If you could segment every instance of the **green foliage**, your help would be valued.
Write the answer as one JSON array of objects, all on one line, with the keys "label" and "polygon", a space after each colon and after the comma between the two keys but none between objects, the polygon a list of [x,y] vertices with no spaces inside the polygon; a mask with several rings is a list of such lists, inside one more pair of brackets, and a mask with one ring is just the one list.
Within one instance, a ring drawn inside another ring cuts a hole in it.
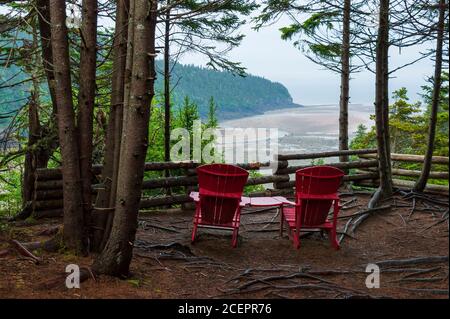
[{"label": "green foliage", "polygon": [[245,17],[250,15],[252,11],[258,7],[255,1],[241,0],[218,1],[214,2],[202,0],[191,0],[180,2],[172,8],[171,14],[183,16],[183,12],[186,16],[173,22],[177,28],[177,32],[173,32],[171,41],[183,46],[187,47],[189,51],[201,54],[208,59],[206,64],[213,69],[227,70],[240,75],[245,75],[245,68],[238,62],[232,62],[224,54],[239,45],[245,36],[239,32],[239,28],[246,23]]},{"label": "green foliage", "polygon": [[12,217],[13,215],[21,210],[22,202],[21,188],[22,174],[24,156],[20,156],[9,162],[6,166],[1,168],[7,172],[7,173],[0,172],[0,217]]},{"label": "green foliage", "polygon": [[216,105],[213,97],[211,97],[209,101],[209,105],[207,121],[207,125],[210,127],[218,127],[218,120],[216,116],[217,110],[217,105]]},{"label": "green foliage", "polygon": [[355,149],[376,148],[376,135],[375,130],[371,129],[368,133],[366,126],[362,124],[359,124],[354,138],[352,140],[350,144],[350,149]]},{"label": "green foliage", "polygon": [[[425,106],[423,108],[421,103],[410,103],[408,98],[406,88],[401,88],[393,93],[394,102],[390,105],[389,114],[389,124],[391,139],[391,150],[393,153],[414,154],[424,155],[427,147],[430,110],[432,99],[432,86],[427,85],[423,87],[423,99]],[[448,124],[449,108],[448,92],[449,88],[449,82],[448,73],[443,73],[443,81],[440,94],[440,99],[436,129],[435,148],[433,154],[437,156],[449,156],[449,128]],[[376,130],[374,126],[369,130],[364,125],[360,124],[355,135],[350,144],[350,149],[355,149],[376,148]],[[421,170],[421,163],[396,163],[396,167],[405,169],[416,170]],[[448,171],[448,167],[440,165],[432,165],[432,171]],[[449,181],[429,179],[429,183],[442,184],[447,185]],[[415,178],[409,178],[405,177],[404,179],[415,180]]]},{"label": "green foliage", "polygon": [[412,104],[408,103],[407,90],[403,87],[393,93],[394,104],[390,105],[389,113],[389,117],[391,140],[391,151],[395,153],[399,153],[401,152],[409,154],[414,152],[417,148],[416,143],[422,142],[422,139],[418,139],[417,132],[421,130],[420,123],[420,102]]},{"label": "green foliage", "polygon": [[[176,64],[173,69],[172,82],[174,86],[172,96],[174,109],[178,109],[183,104],[185,96],[189,96],[190,100],[196,104],[201,118],[209,120],[211,101],[212,96],[216,107],[215,113],[216,120],[223,119],[235,118],[257,114],[277,108],[294,106],[293,100],[288,91],[282,84],[270,81],[261,77],[249,75],[242,77],[236,76],[229,72],[223,71],[217,71],[197,66]],[[12,88],[0,90],[0,101],[18,101],[14,103],[0,103],[0,127],[8,124],[14,114],[2,117],[2,113],[12,112],[26,103],[29,95],[29,89],[22,89]],[[100,106],[95,109],[95,118],[106,116],[105,111],[109,110],[109,84],[110,79],[108,75],[111,69],[111,63],[107,61],[98,68],[98,76],[96,105]],[[48,88],[43,84],[40,98],[49,105]],[[163,91],[163,77],[158,77],[155,86],[155,92]],[[156,65],[157,69],[162,70],[162,60],[157,60]],[[73,88],[75,98],[78,86],[75,80]],[[100,130],[94,135],[100,139],[104,131]],[[43,110],[49,110],[47,105]]]},{"label": "green foliage", "polygon": [[[449,72],[445,71],[442,75],[442,83],[440,93],[440,98],[438,107],[437,122],[435,142],[435,155],[449,156]],[[422,131],[425,136],[427,134],[429,127],[428,117],[429,117],[432,100],[433,86],[432,88],[433,79],[429,79],[429,84],[422,86],[424,93],[422,96],[426,105],[426,110],[425,110],[422,122],[423,129]],[[425,150],[425,145],[422,145],[423,153]]]},{"label": "green foliage", "polygon": [[[419,103],[410,104],[406,88],[401,88],[393,93],[394,103],[390,104],[389,115],[389,122],[391,138],[391,149],[393,153],[416,154],[424,154],[426,149],[429,120],[430,94],[433,91],[424,85],[424,101],[426,104],[426,108],[425,112]],[[443,119],[437,123],[437,128],[436,145],[434,155],[448,156],[448,120],[448,92],[448,75],[444,80],[442,91],[442,97],[438,118]],[[363,125],[359,125],[355,136],[351,142],[350,147],[354,149],[371,148],[376,147],[376,131],[374,126],[369,130]]]},{"label": "green foliage", "polygon": [[311,166],[323,165],[325,164],[325,160],[321,158],[317,159],[312,159],[311,162]]},{"label": "green foliage", "polygon": [[[249,185],[244,187],[244,191],[243,194],[246,195],[247,195],[254,192],[261,192],[265,190],[265,189],[264,185]],[[257,171],[250,171],[249,174],[249,178],[251,178],[262,177],[263,175]]]},{"label": "green foliage", "polygon": [[[216,108],[216,115],[218,119],[224,119],[235,118],[257,114],[277,108],[294,106],[293,100],[288,91],[282,84],[270,81],[261,77],[249,75],[242,77],[234,75],[230,72],[226,71],[218,71],[196,66],[176,64],[172,70],[173,100],[175,109],[184,103],[184,97],[189,96],[190,100],[196,104],[199,110],[200,117],[204,119],[208,117],[210,110],[211,97],[213,97]],[[156,91],[163,91],[163,77],[158,77],[154,87]],[[157,70],[163,69],[163,60],[156,60],[156,66]]]},{"label": "green foliage", "polygon": [[[147,152],[146,161],[155,162],[164,161],[164,96],[158,92],[152,102],[152,112],[149,125],[149,140]],[[200,116],[197,104],[191,100],[188,96],[185,96],[181,105],[173,104],[171,110],[171,130],[177,128],[186,128],[190,134],[190,141],[191,159],[193,149],[194,121],[200,120]],[[202,130],[209,128],[217,128],[218,124],[215,111],[217,108],[213,98],[211,98],[209,108],[208,121],[202,124]],[[145,178],[163,177],[163,172],[153,172],[145,172]],[[145,190],[143,194],[147,196],[160,194],[160,190]],[[175,187],[171,189],[173,193],[181,193],[185,192],[184,187]],[[182,170],[172,170],[173,175],[183,175],[186,173]],[[202,146],[213,141],[202,141]],[[178,141],[171,141],[172,146]]]},{"label": "green foliage", "polygon": [[[343,34],[344,4],[342,1],[331,4],[327,1],[265,0],[260,14],[254,18],[257,29],[278,21],[280,17],[285,16],[290,20],[290,24],[279,29],[282,40],[292,41],[293,45],[303,52],[305,56],[313,62],[334,72],[341,73],[341,59]],[[362,24],[366,21],[360,21],[361,17],[354,12],[350,21],[350,33],[355,35]],[[350,45],[350,57],[357,55],[361,45]],[[357,72],[363,65],[356,65],[356,59],[350,61],[351,72]],[[365,1],[351,1],[351,10],[354,10],[363,5]],[[357,42],[358,36],[350,36],[350,42]]]}]

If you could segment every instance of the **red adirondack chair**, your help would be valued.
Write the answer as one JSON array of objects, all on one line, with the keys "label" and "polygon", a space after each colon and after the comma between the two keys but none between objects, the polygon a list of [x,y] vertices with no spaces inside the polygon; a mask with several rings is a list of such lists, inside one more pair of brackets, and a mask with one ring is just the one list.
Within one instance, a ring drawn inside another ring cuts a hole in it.
[{"label": "red adirondack chair", "polygon": [[192,234],[192,241],[194,243],[198,227],[202,227],[233,230],[232,243],[232,247],[236,247],[240,222],[240,217],[241,207],[246,205],[241,199],[244,187],[247,181],[249,173],[245,170],[237,166],[226,164],[210,164],[204,165],[197,168],[198,181],[199,185],[199,192],[194,219],[194,224]]},{"label": "red adirondack chair", "polygon": [[[344,172],[334,167],[328,166],[316,166],[296,171],[296,202],[290,207],[284,207],[282,211],[280,232],[282,233],[285,219],[289,227],[289,231],[290,235],[293,239],[294,247],[298,249],[300,246],[300,240],[299,236],[300,230],[314,229],[318,229],[327,231],[331,244],[335,249],[339,249],[339,244],[336,237],[336,231],[337,219],[339,212],[339,198],[337,192],[341,182]],[[331,222],[328,218],[329,210],[333,204],[333,217]]]}]

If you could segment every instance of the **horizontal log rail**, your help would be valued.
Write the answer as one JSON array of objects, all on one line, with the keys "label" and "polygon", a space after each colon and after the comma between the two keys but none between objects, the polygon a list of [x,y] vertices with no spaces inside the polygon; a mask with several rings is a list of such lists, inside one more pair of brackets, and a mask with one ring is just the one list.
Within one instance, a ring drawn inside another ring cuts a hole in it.
[{"label": "horizontal log rail", "polygon": [[[186,169],[194,169],[199,166],[199,163],[190,161],[186,162],[149,162],[145,163],[144,167],[144,171],[161,171],[165,170]],[[58,180],[62,179],[62,174],[60,168],[40,168],[36,170],[36,180],[41,181]],[[249,163],[237,164],[237,166],[241,167],[247,170],[257,170],[261,168],[268,167],[274,164],[273,162],[256,162],[254,163]],[[95,175],[101,175],[103,165],[99,164],[94,164],[92,167],[92,173]]]},{"label": "horizontal log rail", "polygon": [[321,158],[332,157],[347,155],[352,155],[371,154],[375,154],[377,153],[377,149],[362,149],[360,150],[351,150],[337,151],[333,151],[317,153],[294,154],[284,154],[286,155],[279,154],[276,158],[280,161],[292,160],[315,159]]},{"label": "horizontal log rail", "polygon": [[[392,168],[391,171],[393,176],[412,177],[420,177],[421,173],[421,171],[417,170],[410,170],[406,169]],[[429,175],[430,180],[431,179],[448,180],[449,178],[449,172],[442,171],[431,171]],[[375,172],[378,170],[370,168],[365,168],[367,169],[362,169],[361,172]]]},{"label": "horizontal log rail", "polygon": [[198,181],[198,180],[197,176],[176,176],[172,177],[167,177],[157,178],[146,180],[143,181],[142,189],[152,189],[172,187],[185,186],[190,186],[197,185]]},{"label": "horizontal log rail", "polygon": [[[61,170],[58,166],[58,168],[38,168],[36,171],[36,180],[39,181],[62,180],[62,175]],[[95,175],[100,175],[103,166],[98,164],[94,164],[92,167],[92,173]]]},{"label": "horizontal log rail", "polygon": [[[391,160],[393,161],[404,162],[408,162],[423,163],[424,161],[424,156],[422,155],[418,155],[402,154],[392,153],[391,156]],[[433,156],[432,159],[432,163],[435,164],[444,164],[448,165],[449,163],[449,157],[441,156]],[[361,154],[357,156],[361,157],[359,158],[371,159],[375,159],[377,158],[377,154]]]},{"label": "horizontal log rail", "polygon": [[[449,196],[449,186],[445,185],[427,184],[424,191],[428,193],[438,194],[440,195]],[[396,179],[392,179],[393,186],[399,189],[403,189],[408,190],[412,189],[416,183],[413,181],[404,180]],[[363,180],[355,183],[355,185],[359,186],[375,188],[379,186],[379,180],[375,180],[371,181],[367,180]]]},{"label": "horizontal log rail", "polygon": [[[276,167],[271,175],[256,176],[249,178],[246,185],[262,185],[273,183],[274,188],[245,194],[252,197],[286,195],[293,194],[295,183],[289,176],[299,169],[306,168],[313,165],[289,165],[289,161],[294,160],[313,159],[346,155],[356,155],[361,159],[347,162],[326,163],[327,164],[344,170],[355,169],[352,173],[344,176],[343,181],[352,182],[356,185],[368,187],[377,187],[379,183],[377,168],[378,164],[376,150],[372,149],[359,150],[336,151],[306,154],[296,154],[278,155],[273,162],[237,164],[247,170],[256,170]],[[189,162],[165,162],[145,163],[145,171],[182,170],[173,174],[185,174],[178,176],[148,178],[144,179],[142,188],[144,192],[140,205],[140,209],[152,209],[160,206],[184,204],[192,201],[187,192],[199,184],[195,169],[199,166],[198,162]],[[63,182],[60,168],[38,169],[36,175],[35,191],[33,206],[33,216],[37,218],[61,216],[63,209]],[[148,196],[145,191],[170,188],[185,187],[185,194]],[[423,156],[417,155],[392,154],[392,161],[411,162],[423,162]],[[415,170],[392,168],[393,176],[419,177],[421,172]],[[428,184],[426,190],[432,193],[448,194],[448,186]],[[414,182],[394,179],[394,186],[400,188],[411,188]],[[449,176],[448,172],[430,172],[430,178],[448,180]],[[448,157],[436,157],[432,159],[434,164],[448,164]],[[102,165],[94,165],[92,169],[94,175],[101,175]],[[103,185],[101,184],[94,184],[91,189],[94,195]]]},{"label": "horizontal log rail", "polygon": [[[328,163],[325,165],[331,166],[342,169],[346,169],[370,167],[377,167],[378,165],[378,161],[376,160],[360,160],[362,161],[344,162],[332,163]],[[291,174],[296,172],[297,170],[313,166],[311,165],[301,165],[297,166],[290,166],[284,169],[281,169],[277,170],[277,174]]]},{"label": "horizontal log rail", "polygon": [[[343,181],[354,181],[365,180],[378,179],[378,173],[365,173],[363,174],[349,175],[345,175],[343,179]],[[295,181],[286,181],[288,182],[284,182],[277,184],[277,188],[282,189],[291,188],[295,187]]]}]

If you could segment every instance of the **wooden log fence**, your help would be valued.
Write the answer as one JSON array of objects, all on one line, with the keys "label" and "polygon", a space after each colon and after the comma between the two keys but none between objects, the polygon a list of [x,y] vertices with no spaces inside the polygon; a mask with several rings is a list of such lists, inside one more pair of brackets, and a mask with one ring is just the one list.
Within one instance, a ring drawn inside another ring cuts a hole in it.
[{"label": "wooden log fence", "polygon": [[[247,185],[262,185],[273,184],[273,189],[267,188],[263,191],[259,191],[248,194],[248,196],[272,196],[293,194],[296,179],[290,176],[298,169],[309,167],[313,165],[290,165],[290,161],[297,160],[314,159],[336,157],[341,155],[358,156],[356,160],[345,162],[335,162],[325,164],[350,171],[350,173],[344,176],[344,181],[353,183],[360,186],[369,187],[378,187],[377,158],[376,149],[360,150],[336,151],[318,153],[277,155],[273,162],[240,164],[239,166],[247,170],[256,171],[260,169],[270,169],[275,167],[271,175],[253,176],[248,179]],[[184,204],[192,202],[187,193],[196,188],[198,181],[195,169],[199,164],[195,162],[155,162],[153,163],[146,163],[144,168],[146,172],[162,172],[166,170],[176,171],[168,177],[145,178],[143,182],[143,195],[140,205],[142,210],[152,209],[162,206]],[[38,169],[35,177],[36,181],[35,185],[33,206],[33,214],[34,218],[61,216],[63,211],[62,190],[62,177],[60,168]],[[423,156],[398,154],[392,154],[393,161],[416,162],[423,161]],[[419,177],[420,171],[393,168],[392,172],[396,176]],[[448,195],[448,186],[438,185],[427,185],[427,191]],[[449,176],[448,172],[431,172],[430,178],[448,180]],[[399,187],[410,188],[412,181],[394,179],[394,186]],[[448,157],[433,157],[433,164],[448,164]],[[101,180],[100,176],[102,165],[94,165],[92,170],[97,180]],[[92,188],[93,195],[104,186],[101,184],[94,184]],[[181,192],[167,194],[164,190],[169,188],[181,190]],[[149,192],[154,192],[160,188],[160,194],[149,196]],[[108,209],[93,209],[99,213],[104,213]]]},{"label": "wooden log fence", "polygon": [[[393,167],[391,171],[393,178],[393,186],[400,189],[412,189],[416,181],[401,179],[398,178],[401,177],[418,178],[421,174],[421,170],[412,170]],[[449,180],[449,174],[448,169],[449,161],[449,157],[441,156],[432,156],[432,164],[447,165],[447,171],[431,171],[429,175],[429,179],[444,180]],[[420,155],[404,154],[392,153],[391,158],[393,163],[424,163],[424,156]],[[449,185],[440,185],[428,183],[424,191],[431,193],[449,196]],[[369,187],[378,187],[379,183],[378,178],[370,180],[362,180],[355,182],[355,185]],[[377,160],[377,153],[362,153],[357,155],[360,159],[371,160]],[[373,174],[377,172],[376,168],[363,168],[358,171],[361,174],[373,172]]]}]

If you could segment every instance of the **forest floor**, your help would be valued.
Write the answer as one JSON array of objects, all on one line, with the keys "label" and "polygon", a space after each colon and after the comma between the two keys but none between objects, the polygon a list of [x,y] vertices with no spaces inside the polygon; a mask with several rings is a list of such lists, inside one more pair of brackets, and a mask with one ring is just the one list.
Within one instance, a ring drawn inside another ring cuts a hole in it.
[{"label": "forest floor", "polygon": [[[296,250],[286,235],[281,238],[279,234],[279,217],[276,210],[244,209],[242,213],[239,244],[236,249],[231,248],[231,233],[223,231],[200,229],[198,239],[193,246],[190,242],[193,212],[189,211],[141,213],[130,278],[120,279],[103,276],[83,282],[80,289],[66,289],[63,281],[55,287],[48,284],[54,278],[63,275],[67,264],[74,264],[90,267],[93,256],[81,258],[69,254],[49,253],[38,250],[33,252],[42,260],[37,264],[21,255],[8,244],[8,239],[15,239],[23,243],[49,239],[40,232],[62,224],[62,219],[39,220],[33,223],[15,222],[0,233],[0,298],[448,298],[449,252],[448,197],[432,197],[443,203],[402,197],[398,195],[382,204],[393,206],[389,209],[374,213],[349,236],[344,237],[339,251],[333,249],[326,238],[316,232],[302,237],[300,250]],[[367,206],[368,196],[360,194],[347,196],[342,199],[345,208],[341,212],[341,216],[349,216],[362,210]],[[370,263],[378,263],[381,269],[379,289],[367,289],[366,284],[366,266]],[[429,259],[406,264],[382,261],[411,259],[418,257],[434,257]],[[338,230],[343,230],[348,218],[340,218]]]}]

